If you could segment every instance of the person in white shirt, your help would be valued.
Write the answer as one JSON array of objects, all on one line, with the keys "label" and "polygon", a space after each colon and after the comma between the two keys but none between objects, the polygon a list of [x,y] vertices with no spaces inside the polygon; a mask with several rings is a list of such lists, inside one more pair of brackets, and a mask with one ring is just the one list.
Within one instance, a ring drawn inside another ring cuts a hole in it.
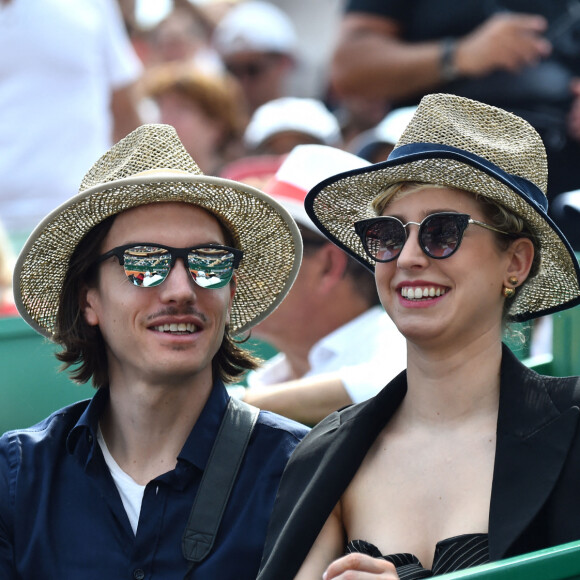
[{"label": "person in white shirt", "polygon": [[287,156],[274,177],[264,188],[291,213],[301,230],[304,246],[303,260],[296,282],[287,297],[273,314],[254,328],[251,335],[273,345],[279,352],[262,367],[247,374],[247,387],[234,391],[246,401],[261,408],[273,411],[312,426],[333,411],[349,404],[363,401],[374,395],[405,367],[406,347],[404,339],[380,305],[373,277],[359,264],[342,250],[320,235],[304,209],[304,199],[311,186],[336,172],[359,168],[369,164],[365,160],[339,149],[323,145],[299,145]]},{"label": "person in white shirt", "polygon": [[24,0],[1,0],[0,5],[0,77],[2,84],[0,98],[0,216],[11,239],[19,245],[46,214],[74,195],[83,176],[97,158],[119,140],[141,124],[133,87],[142,74],[142,65],[130,41],[116,0],[48,0],[40,2],[28,2]]}]

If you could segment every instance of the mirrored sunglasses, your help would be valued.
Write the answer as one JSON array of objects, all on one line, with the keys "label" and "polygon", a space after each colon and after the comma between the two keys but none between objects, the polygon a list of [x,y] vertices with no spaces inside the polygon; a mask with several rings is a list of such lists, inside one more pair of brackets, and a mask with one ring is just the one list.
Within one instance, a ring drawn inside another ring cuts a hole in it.
[{"label": "mirrored sunglasses", "polygon": [[440,259],[448,258],[456,252],[460,245],[465,231],[469,224],[473,224],[505,235],[509,234],[483,222],[472,219],[469,215],[451,212],[438,212],[430,215],[423,219],[421,223],[410,221],[404,224],[398,218],[391,216],[382,216],[359,221],[354,223],[355,231],[361,240],[367,254],[374,260],[378,262],[390,262],[398,257],[408,237],[406,228],[411,224],[419,226],[418,238],[420,247],[425,254],[431,258]]},{"label": "mirrored sunglasses", "polygon": [[146,288],[158,286],[166,280],[177,259],[182,259],[196,284],[202,288],[215,289],[226,286],[230,281],[243,256],[243,252],[238,249],[215,244],[208,244],[196,246],[189,248],[176,248],[157,244],[143,243],[120,246],[112,249],[99,257],[96,263],[100,263],[112,257],[116,257],[123,268],[127,277],[135,286]]}]

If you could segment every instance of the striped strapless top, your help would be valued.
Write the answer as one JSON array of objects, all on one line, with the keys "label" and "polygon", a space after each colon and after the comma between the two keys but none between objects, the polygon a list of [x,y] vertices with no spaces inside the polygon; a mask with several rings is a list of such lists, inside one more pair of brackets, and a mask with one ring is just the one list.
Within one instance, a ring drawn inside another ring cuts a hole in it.
[{"label": "striped strapless top", "polygon": [[401,580],[416,580],[432,577],[475,566],[489,562],[488,534],[466,534],[443,540],[436,544],[432,570],[424,569],[417,557],[412,554],[403,553],[384,556],[380,552],[378,548],[372,544],[363,540],[356,540],[349,542],[346,548],[346,553],[359,552],[377,558],[382,558],[393,563]]}]

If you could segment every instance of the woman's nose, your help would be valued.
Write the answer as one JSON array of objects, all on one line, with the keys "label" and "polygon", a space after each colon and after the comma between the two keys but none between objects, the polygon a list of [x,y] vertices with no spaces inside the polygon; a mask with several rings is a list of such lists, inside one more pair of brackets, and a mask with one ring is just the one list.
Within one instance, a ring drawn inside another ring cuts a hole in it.
[{"label": "woman's nose", "polygon": [[397,258],[397,266],[403,268],[409,268],[419,266],[423,266],[428,263],[428,256],[423,251],[419,242],[419,227],[414,224],[407,224],[407,238],[399,255]]}]

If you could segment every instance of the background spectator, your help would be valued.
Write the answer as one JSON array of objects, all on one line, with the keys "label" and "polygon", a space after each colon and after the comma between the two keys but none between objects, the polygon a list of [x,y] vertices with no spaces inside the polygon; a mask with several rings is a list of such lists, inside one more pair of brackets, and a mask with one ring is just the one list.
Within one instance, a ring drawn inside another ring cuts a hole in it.
[{"label": "background spectator", "polygon": [[0,4],[0,122],[0,217],[12,238],[21,241],[44,215],[74,194],[84,174],[94,160],[110,147],[114,139],[118,139],[140,124],[133,87],[141,72],[141,64],[132,48],[116,0],[52,0],[48,2],[32,3],[25,0],[8,0]]},{"label": "background spectator", "polygon": [[294,96],[318,98],[327,102],[328,94],[329,65],[337,37],[344,6],[344,0],[275,0],[270,0],[272,4],[281,8],[292,19],[298,38],[297,61],[289,79],[290,94]]},{"label": "background spectator", "polygon": [[330,96],[330,106],[333,112],[339,121],[341,128],[342,137],[346,148],[351,148],[351,142],[357,138],[360,134],[371,129],[379,123],[384,117],[390,107],[387,101],[381,98],[372,98],[361,96],[351,96],[340,98]]},{"label": "background spectator", "polygon": [[352,403],[362,401],[374,395],[405,366],[406,352],[405,340],[380,306],[372,274],[319,233],[304,209],[304,198],[311,187],[319,181],[339,171],[346,171],[366,166],[368,162],[345,151],[322,145],[300,145],[289,154],[278,170],[274,179],[264,186],[265,190],[287,209],[297,222],[302,235],[304,246],[303,261],[296,281],[283,303],[269,317],[254,328],[253,336],[271,343],[280,352],[261,368],[247,375],[248,389],[238,392],[246,401],[258,407],[274,411],[310,425],[314,424],[336,409]]},{"label": "background spectator", "polygon": [[239,80],[243,89],[250,112],[254,111],[261,105],[269,101],[289,94],[288,85],[289,76],[295,64],[297,41],[296,32],[292,22],[285,12],[272,4],[262,1],[248,1],[240,3],[227,12],[217,25],[213,35],[213,45],[221,57],[227,70]]},{"label": "background spectator", "polygon": [[472,98],[513,112],[529,121],[541,135],[547,150],[549,169],[548,197],[580,187],[580,176],[574,167],[580,155],[580,85],[573,79],[580,73],[580,15],[578,10],[569,9],[569,0],[504,0],[500,1],[470,0],[458,4],[453,0],[419,0],[413,3],[402,0],[349,0],[334,58],[331,76],[334,88],[343,96],[381,97],[396,107],[417,104],[422,95],[437,90]]},{"label": "background spectator", "polygon": [[147,67],[164,62],[173,61],[183,61],[191,63],[205,70],[221,71],[223,67],[219,57],[211,45],[211,36],[213,32],[214,23],[203,8],[187,0],[174,0],[172,8],[146,35],[147,41],[142,57]]},{"label": "background spectator", "polygon": [[244,134],[244,142],[249,153],[271,154],[278,155],[288,153],[296,146],[300,144],[323,144],[333,146],[341,146],[341,140],[340,127],[336,118],[326,107],[323,102],[316,99],[292,97],[284,97],[267,102],[258,108],[252,116]]},{"label": "background spectator", "polygon": [[247,118],[240,88],[235,80],[227,74],[197,68],[189,62],[168,62],[149,69],[144,79],[144,95],[153,99],[156,105],[158,121],[174,126],[183,144],[205,173],[215,173],[219,171],[223,164],[236,158],[243,153],[241,138],[247,123]]}]

